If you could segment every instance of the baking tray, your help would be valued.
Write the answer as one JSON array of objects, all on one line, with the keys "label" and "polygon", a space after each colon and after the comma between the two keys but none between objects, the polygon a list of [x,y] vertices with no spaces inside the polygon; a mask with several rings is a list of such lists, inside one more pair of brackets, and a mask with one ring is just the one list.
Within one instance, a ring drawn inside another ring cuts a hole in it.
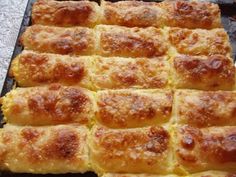
[{"label": "baking tray", "polygon": [[[233,59],[236,64],[236,0],[210,0],[208,1],[213,2],[219,4],[221,11],[222,19],[222,23],[230,38],[230,41],[233,49],[232,56]],[[27,27],[31,25],[31,17],[30,19],[32,7],[33,3],[37,0],[28,0],[28,1],[23,18],[14,49],[11,59],[10,63],[11,64],[12,59],[14,59],[17,55],[21,53],[23,49],[22,45],[20,43],[20,37]],[[0,176],[3,177],[61,177],[65,176],[72,177],[97,177],[95,176],[97,175],[92,172],[88,172],[84,174],[62,174],[58,175],[48,174],[42,175],[24,174],[26,173],[19,174],[7,172],[0,172]],[[13,79],[9,77],[9,71],[10,65],[9,66],[7,76],[6,76],[2,91],[1,92],[1,97],[3,96],[13,88],[14,84],[15,84]],[[0,121],[4,120],[3,119],[3,116],[1,110],[0,112]],[[144,0],[142,1],[151,1],[160,2],[163,0]],[[117,0],[109,0],[113,2],[119,1]],[[0,127],[2,127],[4,123],[0,123]],[[99,3],[99,0],[93,0],[95,1]]]}]

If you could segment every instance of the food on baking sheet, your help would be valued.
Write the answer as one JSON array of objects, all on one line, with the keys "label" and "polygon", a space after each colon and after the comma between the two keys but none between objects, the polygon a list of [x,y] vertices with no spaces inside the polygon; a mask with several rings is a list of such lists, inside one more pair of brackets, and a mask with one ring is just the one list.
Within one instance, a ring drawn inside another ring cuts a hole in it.
[{"label": "food on baking sheet", "polygon": [[33,50],[41,52],[45,52],[62,54],[81,55],[88,55],[99,54],[103,56],[111,56],[134,57],[154,57],[164,55],[167,51],[166,39],[165,38],[162,30],[152,27],[146,29],[138,28],[131,28],[115,26],[102,25],[98,25],[95,29],[91,29],[83,27],[64,28],[60,27],[53,27],[38,25],[34,25],[27,28],[22,37],[22,43],[26,49]]},{"label": "food on baking sheet", "polygon": [[218,5],[212,3],[204,2],[189,2],[181,0],[176,1],[165,1],[161,3],[150,2],[134,1],[119,1],[114,3],[107,1],[102,1],[101,7],[103,11],[102,22],[100,23],[108,24],[126,26],[132,27],[137,26],[142,27],[153,26],[158,27],[167,26],[171,26],[187,28],[199,28],[210,29],[214,28],[221,27],[220,12]]},{"label": "food on baking sheet", "polygon": [[92,1],[65,1],[43,0],[38,0],[33,4],[32,13],[32,20],[33,24],[51,25],[58,26],[85,26],[92,27],[96,25],[99,21],[101,10],[97,3]]},{"label": "food on baking sheet", "polygon": [[129,58],[113,57],[89,56],[72,57],[64,55],[60,55],[40,53],[29,51],[25,51],[14,59],[11,68],[11,74],[16,80],[20,86],[36,86],[51,83],[59,83],[67,85],[78,85],[89,89],[96,90],[108,88],[111,89],[136,87],[139,88],[164,88],[168,86],[169,66],[166,57],[154,58],[150,59],[144,58],[135,58],[137,59]]},{"label": "food on baking sheet", "polygon": [[230,56],[231,52],[231,48],[229,40],[227,33],[223,28],[219,28],[210,30],[198,29],[194,29],[172,28],[168,28],[168,34],[169,40],[173,47],[175,47],[177,51],[178,52],[182,54],[197,55],[207,55],[220,54]]},{"label": "food on baking sheet", "polygon": [[172,111],[172,107],[173,95],[172,91],[168,90],[106,90],[97,92],[97,100],[98,108],[97,121],[102,124],[108,127],[115,128],[123,128],[142,127],[150,125],[156,125],[165,123],[169,121]]},{"label": "food on baking sheet", "polygon": [[59,124],[76,123],[81,124],[88,125],[96,110],[93,92],[81,88],[75,87],[68,87],[55,84],[43,87],[17,88],[9,92],[6,96],[2,98],[2,110],[5,117],[7,123],[15,124],[20,125],[50,125]]},{"label": "food on baking sheet", "polygon": [[171,154],[170,140],[170,136],[168,132],[165,128],[158,126],[147,127],[143,128],[125,129],[110,129],[100,126],[94,126],[91,131],[89,139],[90,153],[90,158],[93,169],[98,173],[112,172],[129,173],[153,173],[164,174],[169,173],[172,167],[173,161]]},{"label": "food on baking sheet", "polygon": [[212,55],[208,57],[206,56],[195,56],[183,55],[179,55],[171,58],[171,65],[170,67],[172,71],[172,80],[174,87],[179,88],[199,89],[204,90],[233,90],[235,83],[235,68],[231,58],[221,55]]},{"label": "food on baking sheet", "polygon": [[[236,173],[225,172],[221,171],[207,171],[203,172],[192,174],[186,175],[181,177],[235,177]],[[106,174],[105,174],[101,177],[180,177],[180,176],[172,174],[168,175],[163,175],[147,174],[130,174],[114,173],[108,173]]]},{"label": "food on baking sheet", "polygon": [[28,27],[21,37],[21,41],[25,48],[25,49],[30,50],[34,50],[40,52],[44,52],[62,54],[85,55],[93,54],[95,50],[96,46],[96,36],[94,30],[89,28],[83,27],[64,28],[60,27],[54,27],[38,25],[34,25],[29,27]]},{"label": "food on baking sheet", "polygon": [[174,97],[175,112],[174,116],[178,124],[187,124],[196,127],[221,126],[232,125],[236,126],[236,91],[206,91],[184,90],[177,90]]},{"label": "food on baking sheet", "polygon": [[100,42],[99,40],[100,47],[100,51],[97,53],[104,56],[112,56],[135,57],[153,57],[160,56],[166,54],[168,48],[168,44],[167,40],[164,35],[163,30],[156,28],[152,27],[144,28],[131,28],[115,26],[103,25],[98,25],[96,28],[97,32],[100,33]]},{"label": "food on baking sheet", "polygon": [[0,156],[3,163],[4,168],[12,172],[39,173],[41,174],[52,173],[56,174],[61,173],[81,173],[85,172],[89,170],[89,162],[87,141],[88,129],[83,126],[69,125],[47,126],[38,127],[24,126],[15,126],[8,124],[0,131]]},{"label": "food on baking sheet", "polygon": [[175,134],[172,136],[176,138],[173,138],[175,151],[177,158],[178,164],[177,162],[178,167],[181,167],[187,171],[192,173],[207,170],[215,170],[232,171],[236,171],[236,126],[227,126],[204,128],[200,129],[191,127],[191,126],[186,125],[184,126],[180,126],[176,127]]},{"label": "food on baking sheet", "polygon": [[164,88],[168,87],[169,70],[169,66],[166,57],[154,58],[150,59],[144,58],[135,58],[137,59],[129,58],[113,57],[109,58],[97,57],[93,66],[94,66],[92,74],[92,82],[97,90],[107,88],[107,89],[124,88]]},{"label": "food on baking sheet", "polygon": [[87,88],[91,89],[92,84],[89,78],[89,71],[92,66],[91,65],[90,58],[94,57],[84,57],[82,56],[78,57],[74,57],[66,55],[62,55],[43,53],[39,53],[37,52],[25,50],[15,58],[12,63],[10,73],[13,76],[20,86],[35,86],[48,84],[53,83],[58,83],[66,85],[76,85]]}]

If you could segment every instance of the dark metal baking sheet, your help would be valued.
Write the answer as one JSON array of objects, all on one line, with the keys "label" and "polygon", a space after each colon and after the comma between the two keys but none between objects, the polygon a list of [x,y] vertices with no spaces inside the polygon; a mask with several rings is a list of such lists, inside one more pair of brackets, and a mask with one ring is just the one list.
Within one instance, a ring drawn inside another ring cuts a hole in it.
[{"label": "dark metal baking sheet", "polygon": [[[236,61],[236,0],[208,0],[212,2],[218,3],[221,9],[222,18],[222,22],[225,29],[229,35],[231,44],[233,49],[233,54],[232,56],[234,60],[235,63]],[[11,56],[11,61],[19,54],[22,52],[23,48],[20,43],[19,41],[20,37],[24,31],[25,31],[26,27],[31,25],[31,21],[30,16],[31,16],[32,4],[37,0],[28,0],[28,1],[21,25],[17,39],[12,57]],[[90,172],[83,174],[69,174],[53,175],[51,174],[43,175],[23,174],[25,173],[19,174],[12,173],[6,172],[0,172],[0,176],[3,177],[62,177],[66,176],[71,177],[96,177],[96,174]],[[1,94],[1,98],[3,96],[13,88],[14,84],[14,80],[7,74],[3,87]],[[143,0],[146,1],[151,1],[160,2],[163,0]],[[1,111],[0,114],[0,121],[4,119],[3,118]],[[109,0],[114,2],[119,0]],[[100,0],[93,0],[97,2]],[[0,124],[1,128],[2,124]],[[10,69],[10,64],[9,67]]]}]

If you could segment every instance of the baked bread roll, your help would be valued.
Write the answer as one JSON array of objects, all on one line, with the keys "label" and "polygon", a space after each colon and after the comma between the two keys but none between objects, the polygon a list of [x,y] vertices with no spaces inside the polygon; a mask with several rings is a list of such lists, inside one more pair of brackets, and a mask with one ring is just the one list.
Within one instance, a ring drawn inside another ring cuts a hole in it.
[{"label": "baked bread roll", "polygon": [[8,124],[0,131],[0,141],[1,145],[0,150],[0,156],[3,161],[4,168],[12,172],[19,173],[34,173],[44,174],[51,173],[55,174],[64,173],[83,173],[89,170],[89,162],[87,140],[88,130],[85,126],[68,125],[46,126],[39,127],[23,126],[15,126]]},{"label": "baked bread roll", "polygon": [[8,123],[20,125],[50,125],[61,124],[76,123],[86,125],[88,125],[90,121],[93,117],[96,110],[96,107],[93,92],[81,88],[75,87],[71,87],[61,86],[57,84],[43,87],[17,88],[6,94],[6,96],[2,98],[2,110],[5,117],[6,122]]}]

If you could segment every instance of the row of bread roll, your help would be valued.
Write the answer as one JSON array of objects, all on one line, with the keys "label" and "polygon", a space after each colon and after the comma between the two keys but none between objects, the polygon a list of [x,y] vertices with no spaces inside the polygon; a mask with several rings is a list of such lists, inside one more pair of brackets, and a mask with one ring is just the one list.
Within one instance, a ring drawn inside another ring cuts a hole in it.
[{"label": "row of bread roll", "polygon": [[112,128],[126,128],[143,127],[151,125],[157,125],[174,124],[183,125],[187,124],[199,128],[204,127],[232,125],[236,126],[236,91],[207,91],[185,90],[179,90],[173,91],[169,90],[149,89],[145,90],[139,89],[109,90],[94,92],[79,87],[63,86],[56,84],[53,85],[41,87],[17,88],[9,92],[6,96],[1,99],[2,105],[2,109],[6,122],[18,125],[50,125],[74,123],[91,126],[95,121],[99,124]]},{"label": "row of bread roll", "polygon": [[33,5],[32,14],[32,20],[34,24],[38,24],[58,26],[85,26],[92,27],[98,24],[118,25],[132,27],[136,26],[141,27],[153,26],[158,27],[167,26],[189,28],[200,28],[209,29],[221,27],[220,10],[217,4],[205,2],[199,2],[195,1],[189,2],[181,0],[175,1],[165,1],[161,3],[149,2],[127,1],[121,1],[113,3],[106,1],[102,1],[100,7],[96,2],[84,1],[80,1],[76,2],[72,1],[57,1],[39,0]]},{"label": "row of bread roll", "polygon": [[[164,175],[172,173],[185,175],[192,173],[208,170],[219,170],[231,172],[236,171],[236,143],[235,139],[236,133],[236,127],[232,126],[204,128],[200,129],[187,126],[174,127],[172,126],[167,127],[155,126],[142,128],[124,129],[109,129],[102,126],[94,126],[90,132],[85,126],[71,125],[43,126],[41,127],[23,126],[23,127],[6,124],[0,132],[0,168],[14,172],[38,173],[42,174],[49,173],[82,173],[91,170],[100,175],[106,173],[146,173]],[[207,175],[219,174],[219,176],[225,177],[226,173],[216,173],[212,172]]]},{"label": "row of bread roll", "polygon": [[153,27],[141,28],[136,27],[132,28],[108,25],[99,25],[92,29],[84,27],[74,27],[68,28],[37,25],[32,25],[34,26],[28,27],[21,38],[22,43],[25,49],[58,54],[83,55],[93,55],[95,54],[103,56],[137,57],[149,57],[147,58],[155,57],[167,54],[171,55],[177,51],[179,54],[196,55],[211,55],[218,54],[230,56],[231,50],[229,39],[226,31],[222,28],[218,28],[209,30],[201,29],[186,29],[174,27],[157,28]]},{"label": "row of bread roll", "polygon": [[202,56],[178,55],[173,56],[168,60],[167,56],[151,58],[131,58],[117,57],[85,56],[74,57],[66,55],[62,55],[32,52],[25,50],[13,60],[10,72],[17,82],[19,86],[27,87],[28,86],[37,86],[52,83],[58,83],[66,85],[80,86],[92,90],[113,89],[136,88],[150,89],[163,88],[180,88],[189,89],[212,90],[233,90],[235,86],[235,67],[231,59],[222,55]]}]

